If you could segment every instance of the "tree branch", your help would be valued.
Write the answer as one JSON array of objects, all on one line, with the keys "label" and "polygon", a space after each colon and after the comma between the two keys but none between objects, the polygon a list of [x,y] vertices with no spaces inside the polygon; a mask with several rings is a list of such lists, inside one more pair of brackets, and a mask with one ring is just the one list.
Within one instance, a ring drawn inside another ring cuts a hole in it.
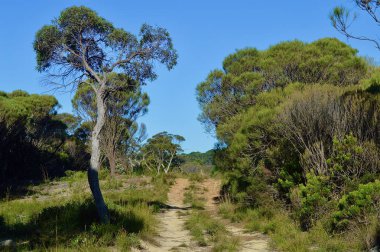
[{"label": "tree branch", "polygon": [[113,64],[111,66],[109,69],[107,69],[108,72],[112,72],[114,68],[115,68],[123,64],[126,64],[131,62],[135,57],[140,56],[145,54],[147,52],[142,51],[139,51],[132,53],[129,57],[123,60],[119,60],[117,61]]}]

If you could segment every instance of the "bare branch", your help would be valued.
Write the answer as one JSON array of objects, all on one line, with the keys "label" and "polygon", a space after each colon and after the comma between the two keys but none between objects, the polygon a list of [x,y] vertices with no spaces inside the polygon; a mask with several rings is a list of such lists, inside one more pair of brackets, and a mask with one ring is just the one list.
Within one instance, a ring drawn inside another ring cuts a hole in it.
[{"label": "bare branch", "polygon": [[132,53],[129,57],[123,60],[119,60],[117,61],[113,64],[111,66],[108,70],[108,72],[112,72],[114,69],[115,68],[121,65],[130,63],[135,57],[143,55],[146,52],[141,51],[137,51],[137,52]]}]

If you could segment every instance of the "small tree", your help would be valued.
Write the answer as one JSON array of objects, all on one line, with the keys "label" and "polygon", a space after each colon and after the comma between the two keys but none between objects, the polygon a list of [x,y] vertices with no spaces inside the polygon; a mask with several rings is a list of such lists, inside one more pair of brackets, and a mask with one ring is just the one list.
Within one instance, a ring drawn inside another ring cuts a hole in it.
[{"label": "small tree", "polygon": [[143,160],[143,164],[150,170],[155,169],[158,175],[162,169],[166,173],[168,173],[173,164],[178,158],[177,154],[183,151],[180,145],[185,139],[184,137],[177,135],[173,135],[166,132],[162,132],[155,135],[151,138],[147,140],[147,143],[143,146],[142,150]]},{"label": "small tree", "polygon": [[69,7],[61,12],[60,16],[49,25],[45,25],[37,32],[34,43],[34,49],[37,55],[37,70],[41,72],[47,72],[50,82],[58,88],[68,88],[75,89],[79,83],[86,82],[90,85],[96,95],[96,122],[91,133],[91,154],[90,167],[88,171],[88,180],[100,218],[103,223],[109,223],[109,214],[99,186],[98,174],[100,166],[100,140],[101,132],[106,121],[107,101],[112,93],[117,89],[109,79],[114,72],[124,73],[132,79],[142,84],[156,79],[157,75],[154,71],[154,63],[158,61],[163,64],[170,70],[176,63],[177,55],[168,32],[162,28],[155,28],[146,24],[142,25],[140,32],[140,39],[125,30],[116,28],[109,22],[87,7]]}]

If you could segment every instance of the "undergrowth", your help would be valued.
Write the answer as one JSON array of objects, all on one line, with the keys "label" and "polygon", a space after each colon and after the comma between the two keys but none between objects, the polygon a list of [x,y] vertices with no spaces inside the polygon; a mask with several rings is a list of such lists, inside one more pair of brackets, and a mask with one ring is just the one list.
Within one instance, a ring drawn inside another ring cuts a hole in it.
[{"label": "undergrowth", "polygon": [[219,212],[224,218],[229,219],[234,222],[239,222],[244,223],[248,231],[257,231],[269,235],[272,247],[281,251],[290,251],[294,252],[313,251],[360,251],[365,250],[362,239],[366,239],[366,237],[360,237],[360,232],[354,232],[333,236],[326,231],[326,225],[329,224],[325,221],[320,221],[313,227],[307,231],[302,231],[299,225],[291,217],[288,212],[274,202],[270,205],[252,208],[232,203],[228,200],[220,204],[219,208]]},{"label": "undergrowth", "polygon": [[[70,191],[64,194],[54,193],[49,194],[49,183],[33,189],[36,195],[21,199],[0,201],[0,240],[11,239],[16,242],[18,250],[23,251],[35,250],[40,251],[61,251],[101,251],[111,247],[116,247],[123,252],[132,247],[138,247],[141,239],[148,239],[155,235],[157,221],[153,213],[158,211],[165,201],[168,188],[174,179],[163,175],[150,180],[137,178],[134,185],[122,188],[122,181],[128,184],[131,179],[127,177],[120,177],[116,179],[111,179],[105,174],[101,175],[101,183],[104,195],[111,217],[110,224],[100,224],[98,218],[95,206],[88,191],[84,191],[82,186],[86,184],[86,175],[82,172],[74,172],[61,179],[54,181],[54,185],[68,184]],[[46,191],[43,195],[38,193],[40,189]]]}]

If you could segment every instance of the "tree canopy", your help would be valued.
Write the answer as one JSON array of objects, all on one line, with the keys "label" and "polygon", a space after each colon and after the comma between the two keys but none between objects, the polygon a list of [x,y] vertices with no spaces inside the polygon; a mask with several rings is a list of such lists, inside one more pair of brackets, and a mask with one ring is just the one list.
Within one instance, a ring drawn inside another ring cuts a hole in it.
[{"label": "tree canopy", "polygon": [[1,92],[0,99],[0,173],[1,186],[5,186],[12,181],[26,179],[34,179],[38,180],[47,176],[53,177],[57,175],[62,175],[65,169],[71,168],[69,160],[62,160],[59,155],[66,155],[63,146],[64,142],[69,136],[67,131],[68,127],[66,123],[62,120],[63,115],[57,113],[57,109],[59,105],[55,97],[48,95],[43,95],[29,94],[25,91],[17,90],[10,93]]},{"label": "tree canopy", "polygon": [[[146,24],[142,25],[139,35],[139,39],[134,35],[120,28],[116,28],[109,22],[87,7],[82,6],[78,7],[71,7],[64,10],[58,18],[53,21],[51,25],[45,25],[37,32],[34,45],[37,56],[37,69],[43,72],[48,71],[53,76],[64,77],[68,80],[60,85],[65,86],[76,84],[84,78],[95,80],[92,85],[96,86],[105,81],[106,75],[114,71],[120,71],[142,84],[155,79],[157,75],[154,71],[154,61],[158,61],[171,69],[176,63],[177,55],[168,32],[162,28],[156,28]],[[112,84],[107,84],[112,88]]]},{"label": "tree canopy", "polygon": [[[251,48],[242,49],[226,57],[223,63],[223,70],[214,70],[207,76],[206,80],[197,86],[197,98],[203,111],[199,118],[201,122],[205,124],[208,129],[215,130],[219,125],[224,123],[230,118],[256,103],[256,97],[259,93],[269,91],[276,88],[281,88],[295,82],[310,84],[330,84],[340,86],[344,86],[356,84],[368,74],[369,66],[365,60],[359,57],[356,50],[336,39],[326,38],[310,43],[295,41],[285,42],[275,45],[264,51]],[[223,138],[222,133],[218,137]]]}]

